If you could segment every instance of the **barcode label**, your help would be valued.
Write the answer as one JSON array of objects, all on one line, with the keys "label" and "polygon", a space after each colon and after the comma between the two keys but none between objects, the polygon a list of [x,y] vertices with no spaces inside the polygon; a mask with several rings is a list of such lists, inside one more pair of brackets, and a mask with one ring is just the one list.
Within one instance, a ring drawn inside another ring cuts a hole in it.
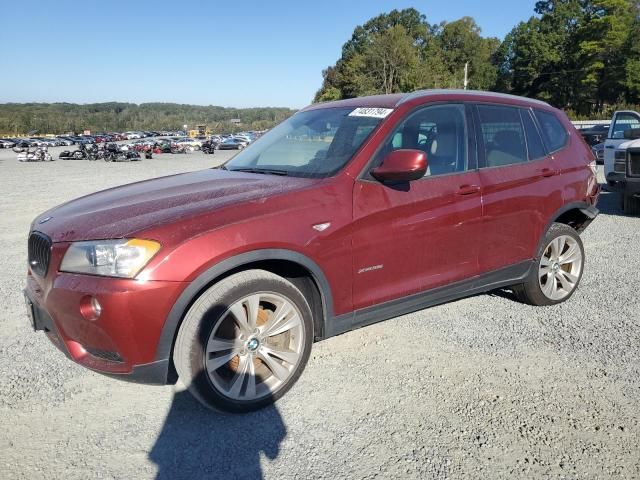
[{"label": "barcode label", "polygon": [[385,118],[394,110],[392,109],[383,108],[365,107],[357,108],[350,113],[349,116],[360,117]]}]

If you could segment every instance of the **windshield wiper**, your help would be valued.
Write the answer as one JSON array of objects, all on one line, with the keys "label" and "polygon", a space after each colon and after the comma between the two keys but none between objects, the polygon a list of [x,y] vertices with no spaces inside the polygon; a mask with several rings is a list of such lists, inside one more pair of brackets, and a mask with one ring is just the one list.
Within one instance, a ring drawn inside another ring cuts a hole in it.
[{"label": "windshield wiper", "polygon": [[230,171],[234,171],[250,173],[262,174],[273,175],[288,176],[290,173],[284,170],[272,169],[249,167],[241,168],[229,169]]}]

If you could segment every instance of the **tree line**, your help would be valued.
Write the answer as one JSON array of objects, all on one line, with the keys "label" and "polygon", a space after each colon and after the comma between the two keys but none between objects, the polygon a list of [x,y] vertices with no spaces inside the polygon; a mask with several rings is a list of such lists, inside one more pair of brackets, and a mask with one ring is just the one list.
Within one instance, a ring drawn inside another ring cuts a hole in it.
[{"label": "tree line", "polygon": [[[323,82],[313,102],[327,101],[366,95],[402,92],[433,88],[463,88],[465,65],[468,65],[469,89],[505,92],[543,100],[567,111],[573,119],[600,117],[607,119],[616,108],[640,108],[640,2],[636,0],[542,0],[536,2],[532,17],[514,27],[504,40],[483,36],[480,28],[472,17],[464,17],[456,21],[430,24],[425,15],[412,8],[383,13],[356,27],[351,37],[343,46],[340,58],[322,72]],[[43,133],[79,132],[88,129],[93,131],[176,130],[185,125],[206,124],[218,132],[233,132],[239,129],[258,130],[270,128],[295,112],[286,108],[254,108],[244,109],[159,103],[134,104],[111,102],[83,105],[64,103],[0,104],[0,134],[15,135],[36,131]],[[242,126],[237,126],[231,119],[240,119]]]},{"label": "tree line", "polygon": [[[220,133],[233,132],[240,130],[262,130],[270,128],[294,113],[290,108],[252,108],[240,109],[215,106],[201,106],[166,103],[144,103],[139,105],[130,103],[107,102],[91,104],[51,103],[32,103],[22,104],[14,103],[0,104],[0,135],[20,135],[35,131],[41,134],[90,131],[92,132],[150,130],[181,130],[186,123],[191,129],[197,125],[207,125],[215,131]],[[241,124],[237,126],[233,119],[239,119]]]},{"label": "tree line", "polygon": [[373,94],[403,92],[432,88],[462,88],[464,84],[464,69],[468,62],[469,89],[498,91],[544,100],[567,111],[573,118],[608,117],[615,108],[629,108],[640,103],[640,3],[636,0],[547,0],[535,2],[534,15],[513,28],[504,40],[482,36],[480,28],[473,18],[465,17],[456,21],[430,24],[425,15],[412,8],[384,13],[355,28],[351,38],[343,46],[341,56],[336,63],[323,71],[323,83],[314,100],[318,102]]}]

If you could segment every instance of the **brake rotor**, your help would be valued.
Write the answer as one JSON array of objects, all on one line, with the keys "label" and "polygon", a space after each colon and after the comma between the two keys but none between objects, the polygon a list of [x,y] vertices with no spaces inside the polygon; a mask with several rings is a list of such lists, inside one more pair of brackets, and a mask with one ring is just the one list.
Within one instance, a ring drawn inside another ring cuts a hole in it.
[{"label": "brake rotor", "polygon": [[[261,306],[259,306],[259,310],[257,315],[256,324],[257,327],[260,327],[266,324],[269,318],[271,312],[265,309]],[[239,367],[240,359],[238,354],[229,361],[227,365],[229,369],[236,373],[239,371]],[[258,358],[254,357],[253,363],[256,370],[264,363]]]}]

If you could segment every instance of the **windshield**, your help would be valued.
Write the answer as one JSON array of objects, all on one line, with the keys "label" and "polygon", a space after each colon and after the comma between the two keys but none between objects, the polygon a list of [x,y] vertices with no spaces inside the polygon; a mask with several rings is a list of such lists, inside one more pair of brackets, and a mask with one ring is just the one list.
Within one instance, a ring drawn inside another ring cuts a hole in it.
[{"label": "windshield", "polygon": [[[267,133],[236,156],[224,166],[229,170],[246,170],[258,173],[275,173],[294,176],[319,178],[334,175],[347,163],[382,120],[392,110],[378,109],[376,116],[363,116],[362,109],[346,108],[327,108],[297,113]],[[381,115],[379,110],[385,110]]]}]

